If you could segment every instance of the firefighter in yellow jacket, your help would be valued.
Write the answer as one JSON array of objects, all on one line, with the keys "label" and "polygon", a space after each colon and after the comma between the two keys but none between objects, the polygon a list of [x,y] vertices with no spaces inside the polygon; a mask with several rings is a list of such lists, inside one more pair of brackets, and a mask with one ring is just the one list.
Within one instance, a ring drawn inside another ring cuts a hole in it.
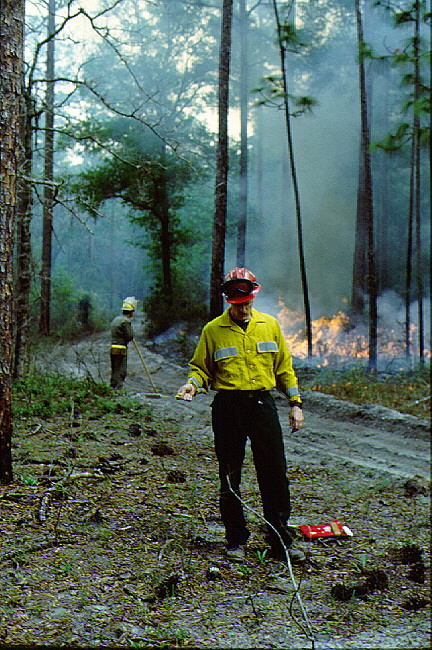
[{"label": "firefighter in yellow jacket", "polygon": [[287,547],[292,562],[300,562],[306,559],[302,551],[292,546],[292,539],[286,528],[290,512],[290,496],[281,426],[271,389],[276,388],[287,396],[290,406],[290,425],[293,432],[302,427],[303,419],[300,396],[290,354],[278,322],[270,315],[256,311],[252,304],[261,287],[252,273],[245,268],[236,268],[228,273],[222,286],[222,291],[229,306],[225,313],[205,325],[191,362],[188,380],[178,391],[177,398],[189,401],[198,393],[214,389],[216,393],[212,406],[212,422],[216,453],[219,465],[221,515],[226,530],[227,556],[234,561],[242,561],[245,556],[245,545],[250,534],[244,515],[240,497],[241,472],[247,438],[250,440],[268,533],[272,556],[283,561],[286,557],[283,546]]},{"label": "firefighter in yellow jacket", "polygon": [[129,297],[123,301],[122,308],[122,314],[115,317],[111,323],[111,346],[110,350],[111,370],[111,374],[110,387],[117,389],[121,389],[127,374],[127,345],[134,337],[131,321],[135,311],[136,305],[136,299]]}]

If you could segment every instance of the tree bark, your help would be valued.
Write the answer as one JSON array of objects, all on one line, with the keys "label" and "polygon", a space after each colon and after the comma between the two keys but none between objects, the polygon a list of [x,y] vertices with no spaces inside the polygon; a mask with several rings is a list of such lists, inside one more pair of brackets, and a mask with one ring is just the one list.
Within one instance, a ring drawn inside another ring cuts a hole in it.
[{"label": "tree bark", "polygon": [[169,201],[166,175],[166,171],[164,166],[165,160],[164,152],[161,158],[161,171],[157,178],[157,182],[155,186],[155,196],[158,197],[156,202],[157,216],[160,222],[160,237],[161,249],[162,271],[162,278],[164,295],[167,300],[168,304],[172,304],[173,294],[171,263],[171,243],[172,239],[170,219]]},{"label": "tree bark", "polygon": [[223,310],[223,301],[220,288],[223,280],[225,255],[227,198],[228,162],[228,116],[231,37],[232,13],[232,0],[223,0],[223,5],[219,62],[219,129],[216,166],[215,201],[214,219],[212,241],[212,260],[210,284],[210,318],[216,318]]},{"label": "tree bark", "polygon": [[248,37],[248,19],[245,4],[245,0],[239,0],[240,14],[240,127],[240,166],[239,189],[239,209],[238,228],[237,251],[237,266],[242,267],[246,266],[246,244],[247,222],[248,200]]},{"label": "tree bark", "polygon": [[368,118],[368,110],[364,62],[364,43],[362,17],[360,6],[360,0],[355,0],[359,62],[359,78],[361,121],[361,149],[363,170],[365,219],[367,224],[367,263],[369,311],[369,370],[376,370],[377,364],[377,299],[374,242],[374,224],[373,201],[372,180],[370,150],[370,136]]},{"label": "tree bark", "polygon": [[12,369],[13,313],[13,245],[16,208],[16,187],[21,145],[20,141],[21,129],[20,117],[22,86],[24,0],[3,0],[1,5],[0,24],[0,123],[1,161],[0,210],[0,297],[1,301],[0,320],[0,483],[6,485],[13,481],[11,443],[13,430],[11,373]]},{"label": "tree bark", "polygon": [[48,11],[48,35],[46,73],[47,77],[45,108],[45,141],[44,164],[44,188],[43,211],[43,229],[41,275],[41,298],[39,331],[42,336],[48,336],[50,332],[51,271],[52,257],[53,203],[54,205],[53,180],[54,154],[54,71],[55,41],[54,37],[55,25],[55,0],[49,0]]},{"label": "tree bark", "polygon": [[16,260],[15,308],[15,348],[13,377],[17,378],[23,375],[28,369],[28,351],[30,331],[29,314],[29,303],[31,283],[31,231],[30,231],[33,201],[31,180],[33,163],[32,142],[34,110],[34,103],[28,93],[24,92],[22,130],[23,155],[20,166],[21,174],[18,187],[18,194]]},{"label": "tree bark", "polygon": [[416,0],[414,12],[414,109],[413,130],[415,158],[414,162],[415,166],[415,212],[416,254],[418,317],[418,337],[419,359],[420,365],[424,365],[424,331],[423,308],[423,289],[422,266],[421,217],[420,201],[421,187],[420,142],[420,116],[417,108],[421,93],[420,64],[420,1]]},{"label": "tree bark", "polygon": [[257,227],[257,236],[256,253],[259,260],[264,259],[266,232],[264,226],[264,205],[263,162],[264,156],[263,133],[264,124],[263,117],[263,107],[256,107],[256,182]]},{"label": "tree bark", "polygon": [[406,256],[405,291],[404,299],[405,307],[405,357],[408,359],[411,355],[411,340],[410,335],[411,315],[410,315],[412,291],[412,269],[413,247],[413,234],[414,212],[414,178],[415,144],[414,137],[411,143],[410,166],[409,196],[408,217],[407,239]]},{"label": "tree bark", "polygon": [[361,319],[364,313],[365,307],[365,295],[367,290],[365,285],[365,281],[367,276],[366,270],[367,229],[364,190],[364,158],[362,148],[362,143],[360,143],[359,172],[358,179],[357,202],[354,251],[353,262],[351,308],[351,320],[356,325]]}]

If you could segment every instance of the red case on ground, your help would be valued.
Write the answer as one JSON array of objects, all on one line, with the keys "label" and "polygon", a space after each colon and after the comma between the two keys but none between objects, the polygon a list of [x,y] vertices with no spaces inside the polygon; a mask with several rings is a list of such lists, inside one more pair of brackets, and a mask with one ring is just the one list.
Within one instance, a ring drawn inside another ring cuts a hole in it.
[{"label": "red case on ground", "polygon": [[344,530],[342,524],[337,520],[335,520],[330,523],[326,524],[312,525],[310,526],[306,525],[302,525],[298,527],[301,532],[307,539],[311,539],[323,537],[338,537],[342,536],[345,537],[349,536]]}]

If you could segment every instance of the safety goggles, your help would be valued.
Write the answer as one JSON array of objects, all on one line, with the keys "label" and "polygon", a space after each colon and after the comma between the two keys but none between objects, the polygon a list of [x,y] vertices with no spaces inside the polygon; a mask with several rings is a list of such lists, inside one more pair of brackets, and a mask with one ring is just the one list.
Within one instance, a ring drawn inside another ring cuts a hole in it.
[{"label": "safety goggles", "polygon": [[258,285],[250,280],[246,279],[234,279],[226,282],[222,285],[222,291],[229,299],[234,297],[238,295],[249,295],[253,290]]}]

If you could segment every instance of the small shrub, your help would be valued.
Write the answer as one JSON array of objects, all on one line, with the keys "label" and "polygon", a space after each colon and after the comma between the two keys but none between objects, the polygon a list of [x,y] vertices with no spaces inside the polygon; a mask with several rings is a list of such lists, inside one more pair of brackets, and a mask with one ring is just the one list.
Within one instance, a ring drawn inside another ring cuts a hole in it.
[{"label": "small shrub", "polygon": [[148,408],[144,407],[135,400],[124,398],[119,400],[116,392],[104,383],[97,383],[88,378],[79,380],[62,376],[57,374],[45,374],[34,372],[16,381],[13,385],[12,402],[14,417],[30,417],[47,418],[68,413],[73,408],[83,414],[103,415],[121,412],[128,413],[144,413],[144,417],[148,417]]}]

